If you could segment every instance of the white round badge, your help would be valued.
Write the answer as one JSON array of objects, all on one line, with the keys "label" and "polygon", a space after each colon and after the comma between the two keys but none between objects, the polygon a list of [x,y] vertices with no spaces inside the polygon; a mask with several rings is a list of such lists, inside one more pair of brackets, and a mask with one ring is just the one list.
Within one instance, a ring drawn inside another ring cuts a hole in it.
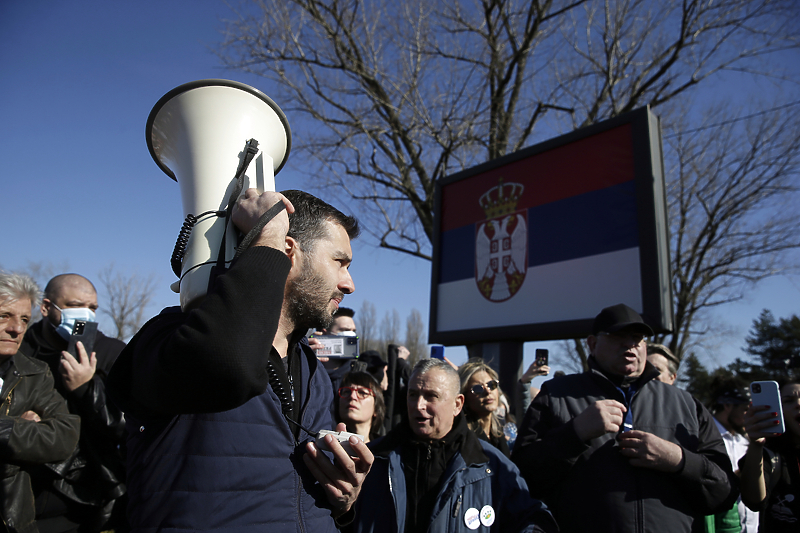
[{"label": "white round badge", "polygon": [[465,524],[471,531],[479,528],[481,520],[479,516],[479,512],[477,508],[470,508],[466,510],[464,517]]},{"label": "white round badge", "polygon": [[489,528],[495,521],[496,516],[494,510],[491,505],[486,505],[481,509],[480,514],[480,523]]}]

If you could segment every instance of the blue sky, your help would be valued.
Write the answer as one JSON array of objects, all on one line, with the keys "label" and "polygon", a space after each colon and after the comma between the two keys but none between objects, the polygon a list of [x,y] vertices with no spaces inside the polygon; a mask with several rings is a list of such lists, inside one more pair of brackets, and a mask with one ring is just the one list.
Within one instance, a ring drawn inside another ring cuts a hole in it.
[{"label": "blue sky", "polygon": [[[149,155],[143,134],[149,112],[162,95],[182,83],[205,78],[228,78],[253,85],[269,95],[271,87],[261,78],[223,70],[210,50],[216,47],[227,9],[220,0],[114,2],[86,0],[36,2],[7,0],[0,2],[0,63],[4,77],[0,86],[0,178],[6,235],[0,265],[6,269],[22,269],[30,262],[50,262],[95,279],[100,270],[113,262],[120,271],[158,276],[158,290],[149,313],[154,314],[162,307],[177,304],[177,297],[167,288],[174,279],[168,260],[183,218],[177,185],[159,170]],[[404,320],[414,307],[421,311],[427,322],[430,287],[430,263],[379,249],[355,241],[352,273],[358,290],[343,303],[357,310],[365,299],[375,304],[380,317],[394,307]],[[726,363],[739,355],[747,329],[764,306],[780,317],[796,313],[800,294],[800,281],[781,278],[768,281],[745,302],[727,306],[715,317],[734,330],[721,347],[703,359],[711,366]],[[299,188],[315,192],[294,168],[292,157],[276,179],[278,189]],[[464,348],[448,348],[447,356],[461,363],[467,358]],[[534,349],[547,344],[527,343],[525,364],[531,363]],[[294,137],[304,133],[293,127]]]}]

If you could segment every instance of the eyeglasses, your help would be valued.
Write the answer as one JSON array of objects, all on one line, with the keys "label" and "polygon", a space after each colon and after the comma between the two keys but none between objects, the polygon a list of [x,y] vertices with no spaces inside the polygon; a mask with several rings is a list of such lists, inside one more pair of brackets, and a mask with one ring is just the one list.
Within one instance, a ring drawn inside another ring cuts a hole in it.
[{"label": "eyeglasses", "polygon": [[358,388],[343,386],[338,389],[338,394],[340,398],[347,399],[351,398],[352,395],[355,394],[359,400],[364,400],[370,396],[374,396],[373,390],[366,388]]},{"label": "eyeglasses", "polygon": [[498,380],[492,380],[484,384],[477,384],[470,388],[471,393],[478,396],[488,392],[493,391],[498,388],[499,384]]},{"label": "eyeglasses", "polygon": [[647,338],[643,335],[638,333],[618,333],[598,332],[597,336],[606,336],[611,340],[618,343],[630,343],[636,346],[640,344]]}]

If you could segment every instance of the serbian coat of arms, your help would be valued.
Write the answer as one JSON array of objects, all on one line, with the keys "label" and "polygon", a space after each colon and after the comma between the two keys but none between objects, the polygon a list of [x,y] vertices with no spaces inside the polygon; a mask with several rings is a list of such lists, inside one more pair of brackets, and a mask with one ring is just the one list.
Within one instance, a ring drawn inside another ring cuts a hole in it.
[{"label": "serbian coat of arms", "polygon": [[504,183],[501,178],[498,185],[490,189],[480,197],[479,202],[488,218],[477,225],[476,238],[476,264],[475,279],[480,293],[488,300],[494,302],[502,302],[514,296],[522,286],[527,271],[527,211],[515,209],[525,187],[519,183]]}]

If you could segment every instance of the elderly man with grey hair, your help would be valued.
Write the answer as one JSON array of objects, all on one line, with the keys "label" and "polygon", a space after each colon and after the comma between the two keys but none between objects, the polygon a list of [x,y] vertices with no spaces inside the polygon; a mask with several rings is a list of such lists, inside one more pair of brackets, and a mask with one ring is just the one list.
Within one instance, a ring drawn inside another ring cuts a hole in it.
[{"label": "elderly man with grey hair", "polygon": [[80,426],[80,417],[69,414],[65,401],[55,390],[53,376],[45,363],[29,359],[18,350],[30,321],[33,306],[39,304],[40,292],[34,281],[28,276],[0,271],[0,496],[0,514],[7,531],[33,533],[38,531],[35,520],[34,496],[30,472],[44,464],[64,460],[72,453],[78,441]]},{"label": "elderly man with grey hair", "polygon": [[554,520],[541,502],[532,498],[517,468],[498,450],[486,442],[481,441],[469,428],[461,412],[464,402],[458,374],[448,363],[437,359],[424,359],[415,366],[409,379],[407,400],[408,423],[398,426],[384,438],[371,445],[375,461],[356,505],[354,531],[361,533],[457,532],[475,530],[502,532],[545,532],[558,531]]}]

